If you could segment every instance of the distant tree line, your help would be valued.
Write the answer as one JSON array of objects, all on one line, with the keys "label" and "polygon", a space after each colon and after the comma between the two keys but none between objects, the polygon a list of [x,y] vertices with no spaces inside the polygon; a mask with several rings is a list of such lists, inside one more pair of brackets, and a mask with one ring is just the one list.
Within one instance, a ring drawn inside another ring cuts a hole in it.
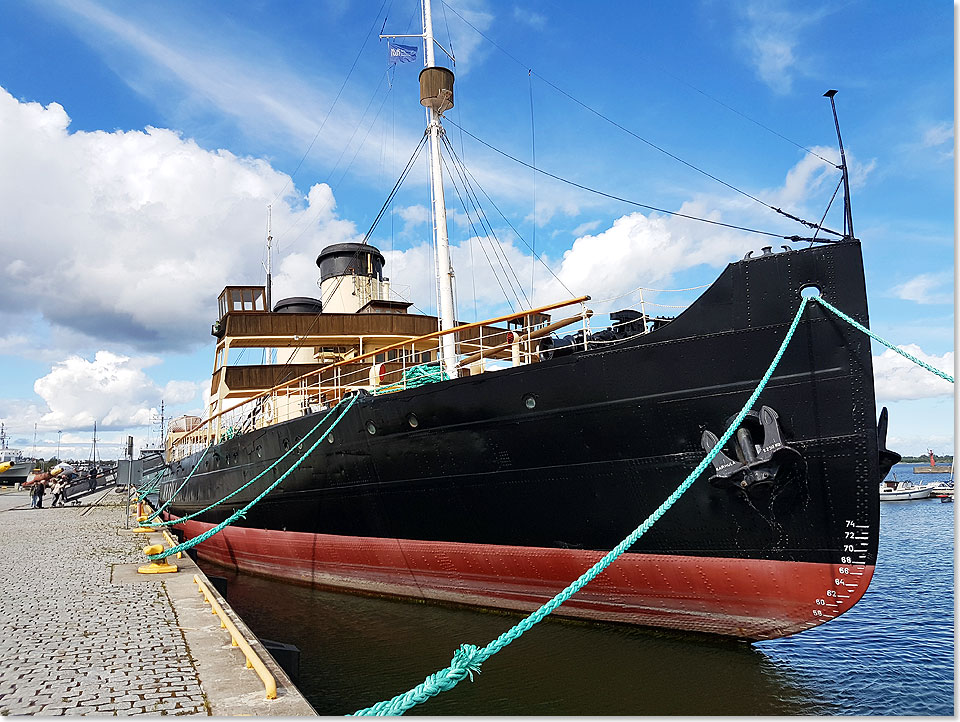
[{"label": "distant tree line", "polygon": [[[929,464],[929,455],[924,455],[922,456],[905,456],[901,459],[903,463],[925,463]],[[937,464],[951,464],[953,461],[953,455],[940,455],[934,454],[934,459]]]}]

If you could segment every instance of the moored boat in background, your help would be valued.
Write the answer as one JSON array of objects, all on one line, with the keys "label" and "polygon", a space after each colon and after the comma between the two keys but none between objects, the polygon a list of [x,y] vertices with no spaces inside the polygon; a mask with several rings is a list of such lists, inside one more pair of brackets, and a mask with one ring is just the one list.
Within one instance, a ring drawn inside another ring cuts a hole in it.
[{"label": "moored boat in background", "polygon": [[938,498],[948,498],[952,499],[954,496],[954,486],[952,481],[950,482],[941,482],[931,487],[931,497]]},{"label": "moored boat in background", "polygon": [[4,424],[0,423],[0,485],[15,485],[24,483],[36,466],[36,460],[25,457],[21,450],[9,448]]},{"label": "moored boat in background", "polygon": [[892,480],[887,480],[881,483],[879,493],[881,501],[908,501],[929,498],[936,485],[932,484],[917,485],[909,480],[897,480],[895,476]]}]

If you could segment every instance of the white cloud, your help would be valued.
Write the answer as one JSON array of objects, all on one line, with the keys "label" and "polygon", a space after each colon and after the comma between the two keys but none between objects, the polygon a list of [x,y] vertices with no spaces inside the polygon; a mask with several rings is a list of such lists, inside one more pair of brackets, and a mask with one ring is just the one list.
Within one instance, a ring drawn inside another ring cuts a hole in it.
[{"label": "white cloud", "polygon": [[952,143],[954,135],[954,124],[949,121],[943,121],[926,129],[922,135],[921,146],[928,148],[932,147],[935,148],[947,143]]},{"label": "white cloud", "polygon": [[[82,334],[103,346],[117,343],[144,350],[181,350],[207,343],[216,307],[215,295],[226,283],[262,283],[266,208],[289,179],[261,160],[237,157],[226,151],[208,151],[170,131],[148,127],[147,131],[69,132],[69,118],[61,106],[19,102],[0,88],[0,163],[19,172],[0,175],[0,190],[9,208],[16,208],[0,229],[0,242],[9,261],[0,268],[0,304],[13,327],[25,327],[36,314],[55,327]],[[355,238],[355,225],[337,217],[330,187],[317,183],[303,200],[293,196],[273,204],[273,220],[288,245],[306,239],[308,248]],[[298,295],[293,273],[285,273],[295,259],[286,259],[276,281],[292,295]],[[315,289],[316,268],[311,260],[303,265],[311,269],[308,291]],[[14,272],[21,265],[43,273]]]},{"label": "white cloud", "polygon": [[953,299],[951,282],[953,277],[950,272],[920,274],[896,286],[892,290],[894,297],[922,304],[947,304],[952,303]]},{"label": "white cloud", "polygon": [[411,206],[403,207],[395,209],[394,213],[400,217],[404,222],[403,232],[405,233],[418,226],[430,222],[431,218],[430,210],[424,205],[418,204]]},{"label": "white cloud", "polygon": [[[701,265],[717,268],[741,257],[745,250],[767,244],[771,240],[722,226],[711,225],[678,216],[636,212],[620,216],[607,229],[592,233],[600,224],[596,221],[582,224],[571,247],[558,258],[543,257],[550,270],[538,262],[531,272],[531,256],[508,229],[496,229],[501,241],[472,239],[450,246],[462,317],[473,308],[474,288],[481,318],[507,310],[506,295],[515,301],[517,294],[509,289],[519,284],[528,296],[532,279],[536,290],[532,303],[538,305],[581,295],[592,295],[591,307],[598,315],[631,302],[621,297],[639,286],[662,287],[678,272]],[[835,169],[808,155],[786,174],[783,186],[761,191],[784,208],[802,213],[811,196],[829,197],[837,178]],[[407,298],[434,308],[433,259],[429,243],[387,255],[387,271],[395,283],[413,282]],[[755,226],[770,222],[771,212],[738,195],[702,195],[684,203],[678,211],[687,215],[721,222],[733,216]],[[686,304],[694,297],[690,295],[662,300],[669,306]],[[645,301],[657,303],[656,294],[645,294]],[[863,179],[870,169],[856,163]],[[664,308],[662,312],[670,316],[677,311]]]},{"label": "white cloud", "polygon": [[47,430],[88,428],[96,421],[99,427],[119,429],[135,426],[149,426],[162,397],[174,403],[189,402],[198,395],[199,385],[183,381],[170,382],[161,390],[143,370],[160,362],[154,357],[133,358],[99,350],[92,362],[75,355],[57,363],[48,374],[35,381],[34,390],[46,403],[50,410],[38,419],[38,427]]},{"label": "white cloud", "polygon": [[893,435],[889,434],[887,440],[887,448],[897,452],[904,456],[924,456],[928,449],[933,449],[936,454],[954,454],[954,439],[951,433],[935,433],[925,432],[919,434],[913,433]]},{"label": "white cloud", "polygon": [[801,46],[801,34],[804,29],[822,18],[824,11],[811,11],[805,5],[803,12],[796,11],[780,0],[753,0],[738,5],[738,11],[745,17],[746,25],[740,35],[740,42],[747,50],[759,78],[778,94],[785,94],[791,91],[794,74],[803,71],[796,49]]},{"label": "white cloud", "polygon": [[[488,8],[484,0],[453,0],[447,5],[453,12],[445,16],[444,31],[449,30],[449,36],[442,41],[443,45],[453,52],[457,60],[457,74],[463,76],[473,68],[477,67],[490,52],[489,46],[485,44],[478,32],[465,23],[468,23],[481,32],[488,31],[494,20],[494,15]],[[435,9],[434,16],[434,29],[436,35],[439,31],[438,15]]]},{"label": "white cloud", "polygon": [[[369,125],[372,114],[343,98],[336,99],[336,112],[330,112],[336,96],[335,85],[324,80],[322,61],[317,67],[320,79],[284,62],[282,52],[261,47],[262,52],[250,54],[249,47],[265,42],[263,35],[247,35],[235,25],[229,34],[207,34],[205,23],[172,12],[150,18],[150,8],[131,7],[115,12],[90,0],[50,0],[51,20],[69,25],[129,87],[172,113],[177,127],[208,120],[203,115],[213,109],[220,123],[233,122],[246,135],[300,154],[310,142],[310,155],[332,167],[348,146],[352,147],[356,134]],[[358,146],[355,173],[374,175],[384,161],[404,163],[406,158],[385,159],[373,143]],[[413,148],[417,138],[399,130],[397,148]],[[318,134],[318,119],[323,119],[323,132]],[[378,95],[385,94],[386,83]]]},{"label": "white cloud", "polygon": [[[879,356],[873,358],[875,384],[875,392],[878,404],[899,400],[928,398],[954,395],[954,385],[938,377],[892,350],[888,349]],[[931,366],[945,372],[950,375],[954,375],[954,352],[948,352],[941,356],[927,354],[918,346],[914,344],[900,346],[903,350]]]},{"label": "white cloud", "polygon": [[546,16],[540,13],[516,6],[514,6],[512,15],[514,20],[518,22],[529,26],[537,30],[542,30],[546,24]]},{"label": "white cloud", "polygon": [[595,230],[601,226],[601,220],[595,220],[579,224],[571,233],[575,238]]}]

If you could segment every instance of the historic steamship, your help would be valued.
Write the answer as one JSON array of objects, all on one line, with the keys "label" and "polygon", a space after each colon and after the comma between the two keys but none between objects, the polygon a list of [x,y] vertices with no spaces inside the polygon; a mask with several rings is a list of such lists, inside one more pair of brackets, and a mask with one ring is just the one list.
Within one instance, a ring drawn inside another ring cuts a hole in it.
[{"label": "historic steamship", "polygon": [[[172,519],[207,510],[181,527],[188,539],[212,527],[258,496],[293,464],[286,462],[220,504],[292,448],[308,449],[307,432],[346,394],[360,396],[326,439],[291,475],[233,524],[197,547],[201,556],[244,571],[334,588],[520,610],[533,610],[582,573],[657,508],[704,456],[756,386],[787,331],[803,294],[819,294],[865,325],[869,319],[860,243],[854,238],[847,195],[844,236],[839,241],[747,256],[728,266],[694,303],[672,320],[628,309],[612,314],[609,328],[593,332],[587,296],[479,323],[457,325],[453,304],[440,160],[442,114],[453,105],[453,73],[434,63],[429,1],[424,3],[425,70],[421,73],[421,101],[427,108],[440,291],[440,317],[410,313],[409,304],[392,299],[381,252],[367,243],[329,245],[318,257],[322,299],[294,298],[272,303],[267,286],[229,286],[220,294],[210,406],[205,418],[182,419],[166,441],[169,472],[159,493]],[[783,636],[813,627],[846,611],[864,594],[875,568],[879,530],[878,483],[897,455],[884,449],[885,422],[878,431],[869,340],[812,302],[758,404],[713,466],[635,546],[556,614],[704,632],[752,640]],[[263,364],[230,364],[244,348],[265,350]]]}]

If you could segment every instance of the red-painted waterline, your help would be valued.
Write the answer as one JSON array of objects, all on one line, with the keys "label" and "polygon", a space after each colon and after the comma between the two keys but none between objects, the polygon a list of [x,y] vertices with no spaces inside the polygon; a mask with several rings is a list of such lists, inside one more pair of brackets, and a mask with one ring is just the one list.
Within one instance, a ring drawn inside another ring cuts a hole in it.
[{"label": "red-painted waterline", "polygon": [[[197,546],[200,557],[237,570],[311,585],[531,612],[557,594],[605,555],[596,551],[343,536],[229,527]],[[749,640],[772,639],[809,629],[843,613],[862,597],[873,575],[874,566],[626,553],[553,613],[560,616],[634,624],[730,636]],[[188,520],[181,527],[190,539],[213,526]]]}]

